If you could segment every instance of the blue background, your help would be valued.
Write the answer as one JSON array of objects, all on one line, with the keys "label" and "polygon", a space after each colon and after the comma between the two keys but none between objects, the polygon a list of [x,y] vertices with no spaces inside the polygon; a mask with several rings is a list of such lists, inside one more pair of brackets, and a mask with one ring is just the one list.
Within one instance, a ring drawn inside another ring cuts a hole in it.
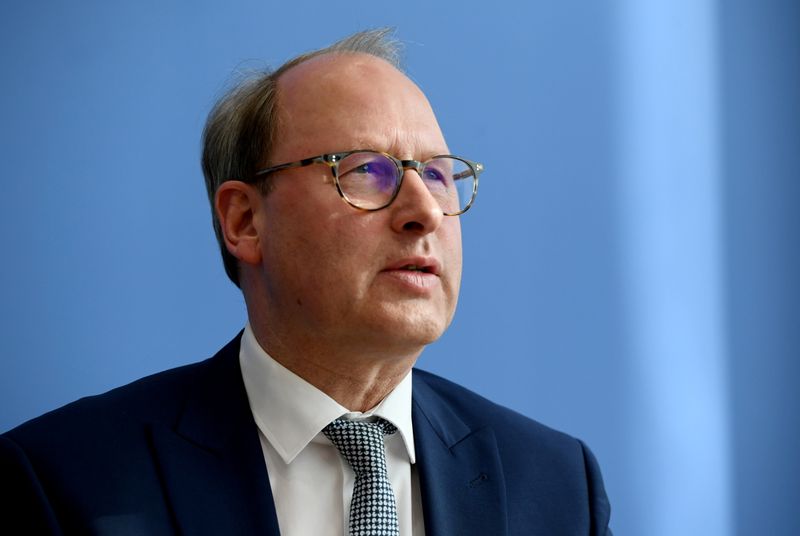
[{"label": "blue background", "polygon": [[241,328],[245,320],[242,298],[224,275],[214,240],[199,165],[199,139],[207,111],[235,72],[271,65],[364,28],[392,25],[406,45],[405,65],[432,101],[452,150],[487,165],[476,206],[464,217],[465,272],[458,314],[448,334],[424,353],[419,365],[588,442],[600,460],[614,511],[611,525],[621,535],[793,534],[800,520],[799,352],[800,346],[800,4],[792,1],[625,0],[589,2],[264,2],[65,2],[4,2],[0,10],[0,164],[2,171],[0,293],[0,431],[84,395],[105,391],[143,375],[209,356]]}]

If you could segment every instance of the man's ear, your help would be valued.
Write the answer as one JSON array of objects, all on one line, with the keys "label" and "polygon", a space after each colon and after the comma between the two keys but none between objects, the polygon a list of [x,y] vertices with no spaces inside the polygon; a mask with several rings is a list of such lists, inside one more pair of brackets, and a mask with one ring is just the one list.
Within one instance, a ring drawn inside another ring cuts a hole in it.
[{"label": "man's ear", "polygon": [[258,264],[261,260],[260,239],[255,222],[255,215],[259,212],[262,195],[256,188],[240,181],[231,180],[222,183],[216,191],[214,205],[226,246],[229,252],[240,261],[249,264]]}]

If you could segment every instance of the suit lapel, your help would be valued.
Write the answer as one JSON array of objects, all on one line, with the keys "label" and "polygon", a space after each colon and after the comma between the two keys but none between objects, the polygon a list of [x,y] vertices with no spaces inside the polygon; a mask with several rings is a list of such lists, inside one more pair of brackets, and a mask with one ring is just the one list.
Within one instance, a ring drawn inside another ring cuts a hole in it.
[{"label": "suit lapel", "polygon": [[181,532],[188,534],[248,534],[279,535],[279,530],[267,473],[256,426],[253,420],[242,381],[238,358],[239,342],[238,336],[208,362],[206,370],[192,390],[180,419],[174,428],[159,424],[152,425],[152,439],[168,499]]},{"label": "suit lapel", "polygon": [[455,534],[464,535],[503,535],[507,533],[505,483],[493,431],[488,426],[472,430],[455,414],[447,403],[424,381],[420,381],[414,376],[412,414],[417,462],[419,474],[426,534],[432,536]]}]

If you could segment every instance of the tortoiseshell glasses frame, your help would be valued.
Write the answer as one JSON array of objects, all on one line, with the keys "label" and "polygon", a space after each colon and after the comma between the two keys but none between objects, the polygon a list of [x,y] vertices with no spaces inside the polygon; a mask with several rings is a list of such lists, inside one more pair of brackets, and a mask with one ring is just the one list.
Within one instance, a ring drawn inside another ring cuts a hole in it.
[{"label": "tortoiseshell glasses frame", "polygon": [[292,162],[271,166],[257,171],[248,182],[255,182],[269,175],[283,170],[321,164],[327,165],[331,170],[337,191],[342,199],[355,208],[367,211],[379,210],[387,207],[395,200],[402,185],[405,170],[414,170],[419,174],[429,191],[439,203],[444,215],[453,216],[463,214],[472,206],[477,192],[479,176],[485,168],[482,164],[449,154],[438,155],[424,161],[402,160],[384,152],[369,150],[354,150],[342,152],[324,154]]}]

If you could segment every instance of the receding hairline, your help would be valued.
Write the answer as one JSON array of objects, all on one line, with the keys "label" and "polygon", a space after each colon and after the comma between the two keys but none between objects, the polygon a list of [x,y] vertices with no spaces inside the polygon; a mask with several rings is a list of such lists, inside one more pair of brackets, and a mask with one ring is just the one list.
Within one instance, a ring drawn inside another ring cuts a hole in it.
[{"label": "receding hairline", "polygon": [[[420,87],[404,72],[391,62],[381,57],[362,52],[340,51],[333,51],[317,55],[293,66],[275,78],[275,126],[278,139],[284,134],[285,121],[290,120],[293,114],[307,105],[313,105],[317,100],[313,95],[323,99],[330,95],[357,94],[368,88],[360,88],[356,78],[362,75],[375,82],[377,76],[383,79],[376,85],[404,86],[423,100],[433,114],[433,111],[427,97]],[[261,163],[264,168],[276,164],[269,152]],[[320,87],[324,88],[325,94],[320,93]],[[350,80],[356,80],[351,86]]]},{"label": "receding hairline", "polygon": [[360,59],[363,61],[374,61],[392,68],[395,71],[405,76],[407,75],[400,65],[384,57],[367,52],[361,51],[339,50],[325,50],[305,58],[298,62],[290,64],[275,71],[274,75],[277,82],[291,73],[303,68],[309,68],[315,64],[320,63],[329,63],[345,59]]},{"label": "receding hairline", "polygon": [[363,65],[380,65],[383,72],[393,72],[424,95],[421,89],[398,65],[382,57],[365,52],[357,51],[327,51],[309,58],[275,74],[276,102],[279,110],[282,94],[288,90],[294,90],[307,83],[309,78],[313,80],[315,76],[325,77],[335,73],[335,69],[330,68],[332,64],[353,60],[347,65],[341,67],[342,71]]}]

